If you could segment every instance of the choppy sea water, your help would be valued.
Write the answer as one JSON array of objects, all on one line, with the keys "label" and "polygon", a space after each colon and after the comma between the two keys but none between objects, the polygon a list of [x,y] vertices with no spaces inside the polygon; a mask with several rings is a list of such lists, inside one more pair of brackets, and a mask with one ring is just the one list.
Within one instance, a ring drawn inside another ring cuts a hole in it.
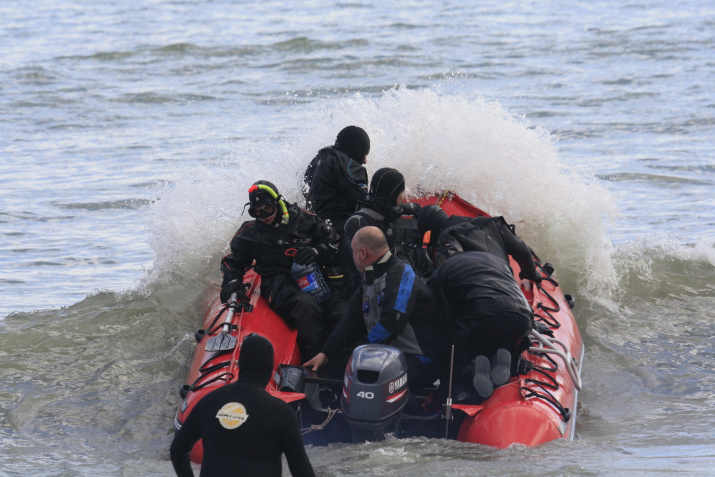
[{"label": "choppy sea water", "polygon": [[586,344],[584,391],[580,394],[576,440],[498,450],[444,440],[414,439],[308,449],[319,475],[603,475],[708,475],[715,464],[715,343],[715,159],[713,155],[715,40],[715,7],[701,0],[677,5],[654,1],[568,5],[555,2],[421,5],[413,2],[303,2],[293,6],[274,1],[242,6],[226,2],[154,1],[138,7],[111,2],[75,3],[60,0],[0,5],[0,246],[0,475],[173,475],[168,456],[173,417],[204,307],[203,295],[221,279],[217,264],[240,221],[248,185],[258,179],[271,179],[290,200],[299,200],[299,178],[311,157],[348,123],[363,126],[373,139],[368,171],[391,165],[405,172],[409,191],[452,189],[487,211],[506,216],[541,258],[554,264],[562,288],[576,297],[575,313]]}]

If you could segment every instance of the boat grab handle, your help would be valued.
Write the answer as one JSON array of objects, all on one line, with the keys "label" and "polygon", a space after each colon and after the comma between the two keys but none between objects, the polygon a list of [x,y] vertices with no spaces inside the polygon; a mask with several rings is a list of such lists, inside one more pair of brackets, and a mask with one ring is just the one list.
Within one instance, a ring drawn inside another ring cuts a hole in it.
[{"label": "boat grab handle", "polygon": [[[582,386],[580,370],[567,347],[563,342],[557,339],[548,337],[543,335],[537,331],[532,329],[530,332],[530,337],[538,341],[540,345],[536,347],[530,347],[528,352],[537,353],[554,354],[562,359],[576,389],[580,391]],[[556,348],[557,343],[562,349]]]}]

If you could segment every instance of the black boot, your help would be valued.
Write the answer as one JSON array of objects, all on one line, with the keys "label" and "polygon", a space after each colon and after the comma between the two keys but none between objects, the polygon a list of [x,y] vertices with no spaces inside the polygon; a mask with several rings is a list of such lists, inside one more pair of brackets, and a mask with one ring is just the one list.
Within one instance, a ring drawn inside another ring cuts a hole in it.
[{"label": "black boot", "polygon": [[489,398],[492,394],[493,390],[493,384],[490,376],[491,366],[488,358],[484,356],[476,356],[474,363],[474,370],[473,385],[479,397],[484,400]]},{"label": "black boot", "polygon": [[499,348],[491,360],[491,366],[490,377],[493,384],[496,387],[506,384],[510,378],[511,372],[511,354],[507,349]]}]

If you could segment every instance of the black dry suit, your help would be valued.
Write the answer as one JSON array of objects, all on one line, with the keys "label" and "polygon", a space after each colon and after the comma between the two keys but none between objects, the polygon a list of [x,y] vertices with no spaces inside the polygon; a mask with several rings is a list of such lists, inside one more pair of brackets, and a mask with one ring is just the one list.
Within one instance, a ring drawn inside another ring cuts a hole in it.
[{"label": "black dry suit", "polygon": [[360,208],[346,221],[344,230],[348,245],[357,231],[366,226],[375,226],[381,229],[386,236],[390,250],[394,252],[395,246],[394,222],[403,214],[403,208],[396,205],[398,196],[405,190],[404,178],[400,172],[391,168],[380,168],[372,177],[369,193],[365,200],[360,203]]},{"label": "black dry suit", "polygon": [[[308,359],[315,355],[323,344],[326,334],[337,321],[344,310],[345,303],[338,298],[342,284],[328,278],[342,276],[337,259],[337,248],[339,237],[330,224],[321,220],[316,215],[300,209],[295,203],[288,207],[289,221],[284,225],[278,216],[270,226],[257,220],[245,222],[231,240],[231,253],[223,258],[221,268],[224,275],[223,286],[235,279],[242,280],[244,274],[255,260],[255,271],[261,275],[261,293],[268,301],[270,305],[289,325],[298,328],[298,342],[303,358]],[[332,292],[332,298],[320,304],[310,295],[301,291],[290,274],[295,250],[307,246],[314,247],[318,253],[318,263],[325,267],[323,271]]]},{"label": "black dry suit", "polygon": [[270,298],[272,290],[266,288],[267,282],[272,282],[276,275],[290,275],[293,258],[291,250],[310,245],[319,252],[319,264],[327,266],[333,265],[336,258],[338,235],[330,224],[323,221],[317,216],[299,208],[296,203],[288,206],[289,219],[287,224],[282,224],[279,216],[269,226],[257,220],[247,221],[241,226],[231,241],[231,253],[223,258],[221,266],[225,283],[235,278],[241,279],[254,260],[256,261],[255,270],[263,278],[261,289],[263,296]]},{"label": "black dry suit", "polygon": [[307,209],[315,213],[324,219],[329,219],[340,234],[345,222],[358,207],[358,203],[364,199],[367,193],[368,176],[365,168],[361,163],[362,158],[354,158],[333,146],[329,146],[320,150],[308,167],[305,173],[304,180],[308,190],[304,193]]},{"label": "black dry suit", "polygon": [[198,438],[203,440],[203,460],[201,466],[201,476],[282,476],[281,456],[285,454],[291,474],[295,476],[315,477],[314,472],[304,447],[297,418],[291,407],[281,400],[270,395],[265,389],[273,370],[273,348],[268,340],[258,335],[245,337],[239,358],[239,374],[238,381],[219,388],[202,398],[176,433],[170,449],[171,460],[177,475],[181,477],[194,476],[188,454]]},{"label": "black dry suit", "polygon": [[433,220],[432,233],[439,232],[434,243],[437,250],[442,246],[449,244],[459,244],[464,251],[480,251],[489,252],[499,257],[509,264],[509,254],[513,257],[521,269],[520,277],[539,282],[541,277],[537,272],[532,250],[514,233],[513,228],[507,224],[503,216],[491,217],[478,217],[474,218],[457,216],[448,217],[443,213],[442,220]]},{"label": "black dry suit", "polygon": [[533,321],[531,308],[515,280],[511,269],[504,260],[489,252],[476,251],[457,253],[442,263],[428,280],[428,284],[444,313],[450,341],[455,345],[455,365],[457,369],[479,355],[491,356],[500,348],[508,349],[515,361],[523,349],[524,339],[532,328]]},{"label": "black dry suit", "polygon": [[429,386],[436,379],[441,355],[444,349],[444,337],[442,316],[430,291],[410,266],[388,252],[379,262],[365,270],[365,277],[348,305],[348,312],[328,338],[322,352],[330,358],[335,357],[341,350],[355,341],[366,338],[369,343],[389,344],[404,352],[408,360],[409,372],[408,382],[417,387]]},{"label": "black dry suit", "polygon": [[352,239],[359,229],[369,226],[378,227],[385,234],[390,251],[415,267],[415,263],[409,253],[402,247],[403,243],[398,240],[398,230],[396,224],[402,215],[414,215],[420,208],[415,204],[404,204],[396,206],[397,198],[405,189],[404,178],[400,172],[391,168],[382,168],[375,172],[371,181],[369,194],[366,199],[360,203],[360,208],[346,221],[341,241],[341,261],[346,271],[350,289],[354,291],[362,278],[352,262],[352,255],[350,246]]}]

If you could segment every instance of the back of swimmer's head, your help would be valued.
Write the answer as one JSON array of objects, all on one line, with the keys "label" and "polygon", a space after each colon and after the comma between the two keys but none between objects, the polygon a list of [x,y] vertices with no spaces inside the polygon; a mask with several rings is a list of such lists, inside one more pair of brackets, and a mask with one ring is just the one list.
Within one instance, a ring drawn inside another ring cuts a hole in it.
[{"label": "back of swimmer's head", "polygon": [[351,125],[346,127],[339,132],[336,139],[335,147],[345,153],[353,159],[361,163],[366,163],[366,157],[370,151],[370,139],[366,132],[360,127]]},{"label": "back of swimmer's head", "polygon": [[264,386],[268,384],[273,372],[274,356],[274,352],[273,347],[270,341],[264,337],[257,334],[251,334],[244,339],[242,344],[238,361],[239,369],[239,380],[252,380]]},{"label": "back of swimmer's head", "polygon": [[369,195],[375,203],[383,208],[388,208],[398,206],[398,198],[405,189],[405,183],[404,176],[397,169],[385,167],[377,170],[373,175],[370,184]]},{"label": "back of swimmer's head", "polygon": [[266,204],[270,204],[277,206],[280,195],[276,187],[273,183],[266,180],[257,180],[249,189],[249,206],[252,208]]},{"label": "back of swimmer's head", "polygon": [[432,231],[432,236],[433,242],[437,238],[449,217],[445,211],[439,205],[432,204],[422,208],[418,215],[418,230],[423,234],[428,231]]},{"label": "back of swimmer's head", "polygon": [[370,254],[380,256],[385,254],[389,249],[386,237],[382,230],[380,228],[373,226],[368,226],[360,229],[356,232],[352,240],[353,248],[365,248]]}]

